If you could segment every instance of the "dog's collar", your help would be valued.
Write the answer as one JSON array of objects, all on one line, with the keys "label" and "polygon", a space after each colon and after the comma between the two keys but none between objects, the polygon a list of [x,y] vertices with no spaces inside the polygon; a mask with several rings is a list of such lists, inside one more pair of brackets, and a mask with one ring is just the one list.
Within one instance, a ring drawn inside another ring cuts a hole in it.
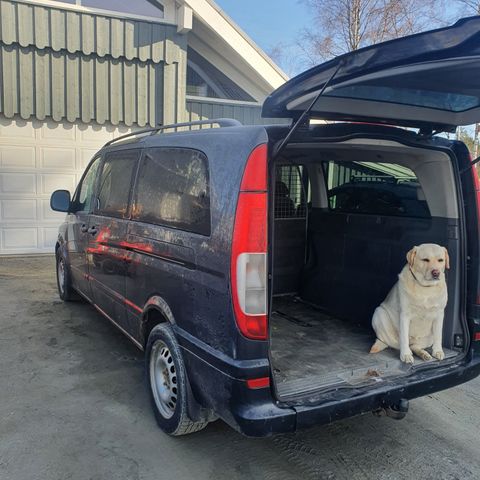
[{"label": "dog's collar", "polygon": [[425,285],[418,281],[417,277],[415,275],[410,266],[409,265],[409,269],[413,277],[418,284],[423,287],[430,287],[435,285]]},{"label": "dog's collar", "polygon": [[410,266],[409,265],[409,270],[416,282],[420,284],[421,285],[414,273]]}]

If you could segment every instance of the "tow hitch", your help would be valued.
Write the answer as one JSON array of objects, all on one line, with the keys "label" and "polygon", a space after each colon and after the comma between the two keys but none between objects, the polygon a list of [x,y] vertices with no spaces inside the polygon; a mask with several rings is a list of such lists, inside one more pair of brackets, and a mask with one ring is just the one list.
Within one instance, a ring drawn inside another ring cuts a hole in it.
[{"label": "tow hitch", "polygon": [[392,404],[386,404],[378,409],[371,412],[375,415],[380,417],[385,415],[386,416],[396,420],[400,420],[404,418],[408,412],[409,406],[409,401],[406,399],[399,399],[398,403]]}]

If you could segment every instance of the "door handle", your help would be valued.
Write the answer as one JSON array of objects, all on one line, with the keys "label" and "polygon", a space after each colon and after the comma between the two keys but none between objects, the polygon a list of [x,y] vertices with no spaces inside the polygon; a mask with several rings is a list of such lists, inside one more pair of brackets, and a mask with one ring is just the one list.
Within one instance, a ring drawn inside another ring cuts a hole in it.
[{"label": "door handle", "polygon": [[96,235],[98,232],[98,230],[96,226],[93,226],[87,229],[88,233],[90,233],[92,235]]},{"label": "door handle", "polygon": [[86,233],[88,231],[88,227],[84,224],[83,223],[80,229],[80,230],[82,233]]}]

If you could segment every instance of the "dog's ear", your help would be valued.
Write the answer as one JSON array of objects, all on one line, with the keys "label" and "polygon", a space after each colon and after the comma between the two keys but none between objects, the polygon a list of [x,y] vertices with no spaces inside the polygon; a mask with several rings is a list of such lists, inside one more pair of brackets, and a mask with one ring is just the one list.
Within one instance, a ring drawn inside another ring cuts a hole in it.
[{"label": "dog's ear", "polygon": [[445,267],[446,269],[450,269],[450,261],[448,252],[446,248],[444,246],[445,256]]},{"label": "dog's ear", "polygon": [[409,265],[411,267],[413,266],[415,257],[417,252],[418,247],[416,246],[415,246],[407,253],[406,258]]}]

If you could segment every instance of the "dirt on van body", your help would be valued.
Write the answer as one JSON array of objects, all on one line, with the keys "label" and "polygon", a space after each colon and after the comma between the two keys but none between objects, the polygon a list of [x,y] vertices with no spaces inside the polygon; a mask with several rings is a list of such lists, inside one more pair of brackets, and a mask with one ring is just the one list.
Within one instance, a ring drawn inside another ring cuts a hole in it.
[{"label": "dirt on van body", "polygon": [[106,320],[85,303],[64,304],[57,297],[54,273],[55,269],[53,256],[0,258],[0,478],[7,480],[66,479],[219,479],[378,479],[480,479],[479,433],[480,429],[480,380],[411,402],[409,415],[401,421],[367,415],[296,433],[264,439],[247,439],[218,420],[199,433],[176,439],[164,435],[156,426],[144,385],[142,354]]}]

